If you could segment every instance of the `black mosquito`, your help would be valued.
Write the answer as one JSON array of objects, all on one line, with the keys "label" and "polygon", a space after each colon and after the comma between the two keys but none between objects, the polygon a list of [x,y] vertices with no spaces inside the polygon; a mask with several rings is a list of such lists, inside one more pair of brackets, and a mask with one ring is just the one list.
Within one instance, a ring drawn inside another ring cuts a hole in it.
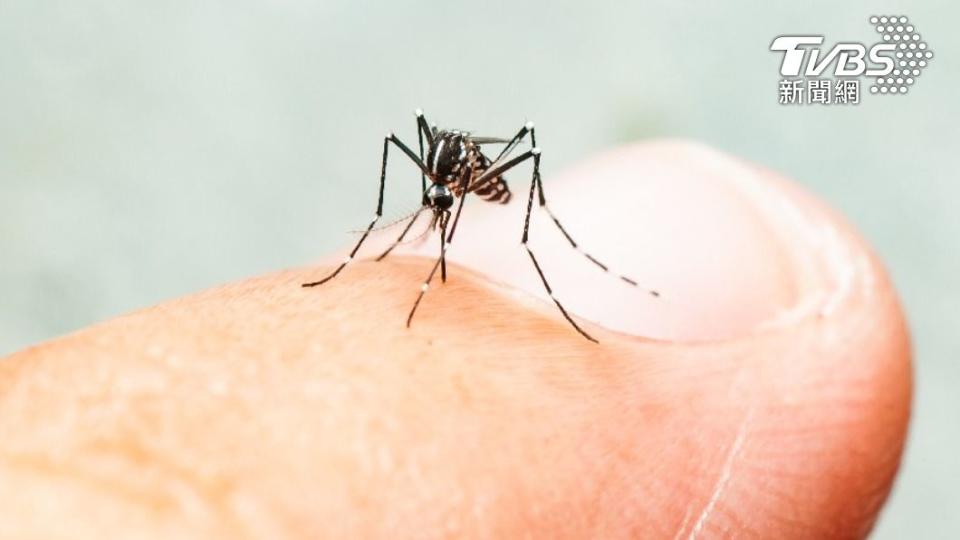
[{"label": "black mosquito", "polygon": [[[361,246],[382,216],[387,160],[390,143],[399,148],[421,170],[421,208],[411,215],[399,236],[376,260],[381,260],[403,241],[421,214],[428,210],[432,215],[430,229],[440,228],[441,247],[439,257],[423,284],[406,321],[408,328],[417,309],[439,267],[441,271],[442,281],[446,281],[446,253],[452,243],[467,193],[473,194],[488,202],[504,204],[510,201],[512,195],[503,174],[516,166],[532,159],[533,169],[521,241],[547,292],[567,321],[588,340],[598,342],[576,323],[555,295],[538,261],[528,243],[531,213],[535,194],[540,208],[544,209],[571,246],[603,271],[612,273],[606,265],[581,249],[547,205],[539,170],[541,151],[536,145],[534,123],[528,122],[510,139],[474,136],[467,132],[456,130],[438,130],[435,125],[428,125],[421,110],[416,110],[416,117],[419,145],[419,156],[391,132],[384,138],[378,201],[375,215],[350,253],[334,271],[319,281],[303,284],[303,287],[313,287],[327,282],[339,274],[354,258]],[[482,145],[505,144],[502,149],[492,160],[481,149]],[[529,134],[530,149],[514,157],[510,156]],[[623,275],[616,276],[625,283],[639,288],[638,282]],[[660,296],[656,291],[646,290],[652,296]],[[455,213],[450,211],[459,198]],[[424,158],[424,138],[427,150]]]}]

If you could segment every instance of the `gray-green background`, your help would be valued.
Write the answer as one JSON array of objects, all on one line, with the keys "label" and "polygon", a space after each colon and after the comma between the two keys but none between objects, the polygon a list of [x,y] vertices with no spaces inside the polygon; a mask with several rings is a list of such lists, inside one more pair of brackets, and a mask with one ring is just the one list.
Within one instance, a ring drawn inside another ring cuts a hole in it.
[{"label": "gray-green background", "polygon": [[[877,538],[955,538],[960,536],[960,339],[960,291],[953,281],[960,275],[957,160],[958,10],[952,1],[747,4],[692,2],[310,2],[305,0],[192,2],[9,0],[0,3],[0,354],[129,310],[236,278],[305,262],[345,241],[344,233],[372,210],[382,134],[389,128],[408,138],[414,133],[411,110],[420,105],[438,121],[489,133],[511,132],[528,118],[537,120],[542,145],[551,149],[546,174],[604,147],[645,136],[691,136],[784,172],[831,202],[861,229],[885,259],[904,300],[913,331],[917,374],[914,417],[905,465],[876,533]],[[861,106],[789,108],[776,104],[779,57],[767,49],[778,34],[825,34],[827,42],[878,40],[867,19],[872,15],[907,14],[937,55],[907,96],[864,96]],[[394,209],[410,208],[417,196],[392,196]]]}]

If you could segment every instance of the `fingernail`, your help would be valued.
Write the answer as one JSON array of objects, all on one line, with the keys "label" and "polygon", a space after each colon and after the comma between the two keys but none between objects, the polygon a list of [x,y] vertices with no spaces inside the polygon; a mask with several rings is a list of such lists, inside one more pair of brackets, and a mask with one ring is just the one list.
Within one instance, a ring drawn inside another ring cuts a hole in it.
[{"label": "fingernail", "polygon": [[[556,296],[574,316],[612,330],[655,339],[682,341],[726,339],[791,324],[809,317],[826,317],[842,306],[845,299],[871,280],[871,258],[854,233],[826,207],[792,183],[771,172],[700,144],[683,141],[665,141],[630,145],[593,157],[557,174],[543,176],[547,203],[579,247],[575,250],[535,200],[529,241]],[[520,244],[529,186],[519,171],[509,178],[514,198],[506,207],[475,200],[465,209],[449,259],[489,275],[493,280],[549,301],[542,282]],[[414,250],[427,256],[436,254],[431,242]],[[643,287],[657,290],[659,298],[644,292]],[[605,271],[584,254],[607,266]]]}]

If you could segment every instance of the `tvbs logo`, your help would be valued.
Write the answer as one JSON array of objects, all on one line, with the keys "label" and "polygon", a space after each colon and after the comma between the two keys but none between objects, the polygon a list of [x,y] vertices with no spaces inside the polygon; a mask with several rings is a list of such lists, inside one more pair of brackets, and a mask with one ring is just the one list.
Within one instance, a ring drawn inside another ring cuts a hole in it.
[{"label": "tvbs logo", "polygon": [[896,44],[878,43],[868,50],[862,43],[836,43],[821,59],[821,51],[819,47],[809,49],[801,48],[801,46],[810,45],[820,46],[824,40],[824,36],[779,36],[772,42],[771,50],[784,52],[780,70],[781,75],[789,77],[799,76],[802,70],[805,76],[820,76],[831,64],[835,65],[832,74],[837,77],[882,76],[892,73],[895,67],[894,59],[881,53],[892,53],[896,48]]},{"label": "tvbs logo", "polygon": [[824,35],[786,35],[775,37],[769,50],[782,54],[780,66],[780,104],[855,104],[859,103],[860,77],[874,78],[868,90],[875,94],[906,94],[933,57],[933,53],[907,16],[889,16],[873,16],[868,19],[883,39],[869,46],[858,42],[838,42],[828,48],[824,47]]}]

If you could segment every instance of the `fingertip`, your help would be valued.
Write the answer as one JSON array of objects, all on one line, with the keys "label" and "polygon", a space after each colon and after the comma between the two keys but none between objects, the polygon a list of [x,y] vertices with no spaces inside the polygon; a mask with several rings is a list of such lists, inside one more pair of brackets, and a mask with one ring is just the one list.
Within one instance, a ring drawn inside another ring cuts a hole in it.
[{"label": "fingertip", "polygon": [[[502,240],[519,234],[527,201],[505,207],[478,204],[466,210],[451,257],[489,278],[545,300],[534,324],[503,328],[526,317],[467,316],[470,311],[440,305],[437,298],[428,324],[458,322],[507,349],[522,335],[525,355],[545,361],[558,353],[615,374],[598,386],[603,396],[590,400],[589,432],[606,434],[595,450],[608,470],[640,483],[621,482],[614,492],[635,502],[636,512],[655,512],[681,536],[718,534],[746,525],[769,536],[864,536],[872,525],[896,474],[908,426],[912,385],[909,334],[896,293],[879,260],[859,234],[835,212],[794,183],[769,170],[690,141],[661,141],[623,147],[600,155],[544,181],[549,204],[584,251],[604,262],[612,272],[604,272],[578,252],[535,204],[530,240],[556,295],[602,344],[597,348],[576,347],[579,336],[552,310],[553,325],[544,324],[554,306],[521,248]],[[601,498],[577,501],[577,505],[624,525],[599,506],[609,502]],[[602,480],[574,467],[564,472],[587,486]],[[645,294],[614,278],[620,274],[663,295]],[[481,305],[488,300],[473,289],[471,304]],[[436,247],[427,245],[419,253],[434,256]],[[575,408],[582,401],[571,400],[557,406]],[[629,445],[643,439],[643,453]],[[662,487],[652,494],[644,480]],[[470,279],[482,290],[483,279]]]}]

